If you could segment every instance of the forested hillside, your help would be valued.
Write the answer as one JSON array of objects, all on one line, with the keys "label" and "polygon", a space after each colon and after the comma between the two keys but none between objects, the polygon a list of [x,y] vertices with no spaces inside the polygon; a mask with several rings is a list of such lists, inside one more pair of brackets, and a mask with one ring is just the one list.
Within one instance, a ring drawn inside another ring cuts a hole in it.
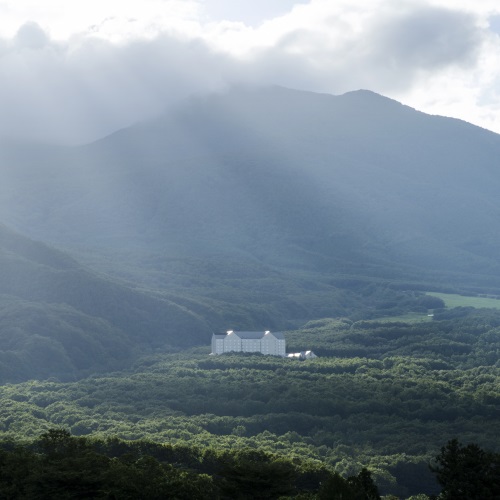
[{"label": "forested hillside", "polygon": [[140,286],[129,279],[124,281],[93,271],[65,253],[29,239],[0,225],[0,381],[7,382],[54,377],[64,380],[127,366],[141,355],[156,349],[166,352],[195,345],[208,345],[212,331],[240,328],[259,329],[263,326],[273,329],[293,328],[314,317],[347,315],[359,319],[412,311],[423,312],[443,305],[441,300],[415,291],[404,291],[367,282],[348,290],[324,277],[307,274],[288,274],[281,270],[254,261],[244,261],[191,259],[145,277],[149,287]]},{"label": "forested hillside", "polygon": [[[462,122],[424,114],[366,90],[335,97],[279,88],[257,89],[236,88],[226,93],[192,99],[156,119],[120,131],[87,146],[65,148],[4,142],[0,146],[0,207],[2,222],[19,232],[0,228],[1,301],[4,342],[1,346],[4,381],[35,376],[71,376],[103,365],[106,370],[144,349],[206,344],[211,331],[229,329],[291,329],[320,317],[372,318],[404,311],[434,309],[437,305],[425,306],[417,292],[426,290],[500,294],[499,239],[494,229],[500,222],[496,199],[500,181],[494,160],[500,152],[500,137]],[[47,367],[49,357],[58,360]]]},{"label": "forested hillside", "polygon": [[[30,240],[0,225],[0,381],[16,381],[34,378],[60,377],[66,379],[97,371],[104,371],[126,366],[142,350],[161,346],[165,349],[183,347],[204,341],[209,331],[205,322],[194,313],[168,300],[135,290],[99,275],[80,265],[66,254]],[[180,329],[184,334],[178,335]]]},{"label": "forested hillside", "polygon": [[[500,211],[498,207],[500,136],[462,122],[424,114],[366,90],[334,96],[288,90],[238,88],[226,93],[192,99],[154,120],[127,128],[92,144],[74,148],[0,142],[0,260],[0,482],[0,496],[27,498],[61,489],[61,474],[89,498],[137,498],[137,486],[150,499],[173,487],[181,498],[203,493],[214,498],[252,498],[246,488],[263,486],[258,498],[301,495],[310,499],[331,498],[331,488],[353,498],[378,498],[378,492],[403,496],[443,492],[449,499],[463,484],[446,482],[446,470],[439,470],[450,452],[489,470],[498,456],[500,313],[494,309],[446,308],[446,293],[488,296],[490,308],[500,296]],[[229,329],[285,330],[288,351],[314,350],[320,358],[303,362],[258,355],[208,356],[211,334]],[[87,477],[76,471],[83,467],[91,471]]]},{"label": "forested hillside", "polygon": [[[361,91],[335,96],[272,88],[255,90],[236,89],[225,94],[202,97],[184,103],[160,118],[118,132],[100,141],[77,148],[44,148],[26,145],[4,145],[0,152],[0,207],[3,221],[31,237],[77,251],[86,261],[137,280],[168,270],[175,274],[178,269],[197,279],[196,261],[230,260],[235,278],[244,278],[247,265],[270,265],[290,273],[298,270],[338,276],[359,276],[459,286],[498,289],[500,240],[494,230],[500,219],[496,201],[500,178],[495,160],[500,154],[499,136],[457,120],[429,116],[371,92]],[[163,274],[162,286],[169,287],[169,274]]]},{"label": "forested hillside", "polygon": [[181,445],[187,442],[202,449],[229,450],[248,448],[321,464],[345,477],[358,474],[364,466],[369,469],[382,492],[406,496],[437,491],[438,487],[428,465],[444,443],[454,438],[498,452],[497,428],[500,375],[498,364],[500,348],[500,315],[495,311],[472,312],[460,319],[437,320],[421,324],[341,321],[327,319],[308,324],[303,330],[286,332],[289,350],[312,349],[321,356],[317,359],[303,362],[258,355],[228,355],[209,357],[207,348],[170,355],[157,355],[143,358],[130,370],[103,376],[95,376],[74,383],[36,382],[4,386],[0,390],[2,431],[3,438],[32,439],[56,426],[63,427],[75,435],[114,436],[130,440],[144,439]]},{"label": "forested hillside", "polygon": [[333,494],[378,500],[380,496],[369,471],[363,469],[357,474],[345,479],[321,464],[306,460],[291,460],[279,455],[248,449],[225,451],[198,448],[191,445],[160,445],[144,440],[131,443],[113,438],[102,439],[75,437],[63,429],[51,429],[32,442],[26,443],[0,442],[0,495],[10,498],[108,498],[156,500],[167,498],[191,500],[253,499],[305,497],[311,499],[327,499]]}]

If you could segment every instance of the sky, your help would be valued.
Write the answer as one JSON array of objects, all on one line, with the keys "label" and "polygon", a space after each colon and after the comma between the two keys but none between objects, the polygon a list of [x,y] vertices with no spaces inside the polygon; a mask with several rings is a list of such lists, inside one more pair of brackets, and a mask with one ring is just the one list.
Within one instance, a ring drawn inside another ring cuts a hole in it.
[{"label": "sky", "polygon": [[500,134],[500,2],[495,0],[268,0],[61,0],[0,0],[0,137],[67,144],[85,143],[162,112],[193,95],[222,91],[236,84],[273,85],[337,95],[363,88],[379,93],[427,113],[456,117]]}]

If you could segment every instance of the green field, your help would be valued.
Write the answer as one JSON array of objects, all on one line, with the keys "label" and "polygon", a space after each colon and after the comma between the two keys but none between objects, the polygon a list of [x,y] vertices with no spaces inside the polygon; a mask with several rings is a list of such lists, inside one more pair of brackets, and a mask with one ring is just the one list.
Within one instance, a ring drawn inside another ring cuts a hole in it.
[{"label": "green field", "polygon": [[[410,313],[394,316],[387,316],[371,320],[374,323],[382,323],[380,322],[389,323],[396,323],[400,322],[409,323],[413,323],[428,322],[432,321],[432,317],[425,313],[410,312]],[[370,322],[370,320],[365,320],[366,324]]]},{"label": "green field", "polygon": [[499,299],[484,297],[472,297],[455,294],[451,294],[432,292],[426,292],[426,294],[432,296],[440,298],[444,301],[447,308],[463,307],[486,308],[500,309],[500,301]]}]

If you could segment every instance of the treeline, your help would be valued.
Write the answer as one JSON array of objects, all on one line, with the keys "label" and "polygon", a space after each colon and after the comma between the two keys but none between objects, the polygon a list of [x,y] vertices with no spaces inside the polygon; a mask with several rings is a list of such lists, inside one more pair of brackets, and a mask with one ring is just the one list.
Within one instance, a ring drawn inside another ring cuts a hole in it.
[{"label": "treeline", "polygon": [[416,324],[324,319],[309,323],[301,332],[285,332],[291,350],[310,348],[317,352],[337,353],[302,362],[260,355],[239,355],[208,356],[208,347],[167,355],[160,352],[143,358],[127,371],[92,377],[77,382],[35,381],[0,387],[0,436],[13,440],[32,439],[56,426],[62,426],[76,436],[111,437],[181,445],[187,442],[198,449],[212,449],[222,453],[238,449],[250,449],[273,455],[320,463],[344,477],[356,476],[367,467],[383,494],[390,493],[403,497],[419,493],[436,494],[439,488],[427,465],[442,442],[456,438],[498,451],[498,418],[500,375],[498,360],[500,342],[499,315],[488,311],[457,319]]},{"label": "treeline", "polygon": [[474,443],[463,445],[457,439],[453,439],[443,446],[430,468],[435,473],[442,490],[439,496],[439,500],[477,500],[496,499],[500,498],[500,454],[488,450],[484,450]]},{"label": "treeline", "polygon": [[298,497],[318,500],[337,498],[360,500],[379,500],[380,496],[369,471],[365,469],[355,476],[344,478],[319,463],[294,460],[256,450],[246,449],[222,452],[212,449],[201,450],[187,445],[160,445],[145,441],[129,443],[112,437],[104,440],[75,437],[63,429],[51,429],[32,442],[22,445],[11,442],[0,443],[0,497],[12,499],[66,499],[70,498],[135,500],[140,499],[151,500],[168,498],[192,500],[243,499],[270,499]]},{"label": "treeline", "polygon": [[[369,282],[352,289],[342,289],[313,274],[290,274],[247,259],[226,258],[154,260],[147,272],[140,267],[126,266],[118,274],[128,280],[135,279],[136,286],[112,279],[82,266],[65,254],[6,230],[0,226],[0,379],[1,383],[56,377],[60,380],[75,380],[97,372],[107,372],[127,367],[143,354],[159,348],[172,351],[206,343],[211,331],[228,328],[259,329],[264,325],[268,329],[278,330],[295,328],[311,318],[350,315],[365,319],[398,311],[420,311],[439,306],[439,299],[425,296],[420,292],[396,290]],[[144,275],[144,279],[139,281],[136,273]]]},{"label": "treeline", "polygon": [[[232,451],[222,451],[211,448],[200,449],[188,444],[176,445],[156,444],[146,440],[127,442],[116,438],[98,439],[72,436],[67,430],[61,428],[50,430],[31,442],[23,444],[8,441],[0,442],[0,497],[12,499],[48,499],[52,500],[74,498],[99,499],[140,499],[151,500],[169,498],[192,500],[255,499],[350,500],[381,500],[380,494],[369,470],[364,468],[357,474],[345,478],[319,462],[286,458],[282,456],[245,448]],[[439,500],[477,500],[494,499],[500,497],[500,454],[485,450],[474,444],[463,445],[454,439],[447,443],[429,466],[441,486]],[[422,493],[410,498],[421,500],[430,498]]]},{"label": "treeline", "polygon": [[390,322],[378,320],[359,320],[354,322],[350,319],[326,319],[311,321],[299,330],[287,333],[287,348],[291,351],[313,349],[319,355],[345,358],[360,357],[379,360],[394,356],[411,356],[412,360],[428,360],[434,367],[451,368],[461,368],[477,366],[493,366],[498,361],[500,345],[500,312],[496,310],[477,310],[470,308],[457,308],[450,311],[438,311],[434,317],[434,321],[424,322]]}]

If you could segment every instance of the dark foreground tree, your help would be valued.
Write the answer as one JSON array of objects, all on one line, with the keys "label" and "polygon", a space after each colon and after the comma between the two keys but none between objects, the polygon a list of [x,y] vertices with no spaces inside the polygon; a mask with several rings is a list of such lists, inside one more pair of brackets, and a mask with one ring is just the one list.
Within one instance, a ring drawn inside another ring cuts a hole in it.
[{"label": "dark foreground tree", "polygon": [[469,500],[500,499],[500,455],[492,452],[483,450],[476,444],[469,444],[464,446],[454,438],[445,445],[435,460],[435,465],[429,466],[436,475],[437,480],[443,488],[439,498],[446,500]]},{"label": "dark foreground tree", "polygon": [[0,442],[0,499],[71,500],[75,499],[118,500],[162,500],[166,498],[173,498],[177,500],[213,500],[219,497],[218,492],[210,476],[186,470],[168,463],[162,463],[152,456],[134,453],[134,446],[129,446],[130,452],[117,457],[111,457],[95,451],[103,445],[81,437],[73,437],[66,429],[53,429],[44,434],[29,447],[8,445]]},{"label": "dark foreground tree", "polygon": [[373,480],[369,471],[364,467],[357,476],[351,476],[346,480],[337,474],[333,474],[322,486],[318,495],[319,500],[380,500],[378,489]]},{"label": "dark foreground tree", "polygon": [[295,491],[296,470],[290,462],[258,450],[242,450],[229,456],[218,473],[222,476],[221,487],[223,498],[240,499],[272,499],[291,494]]}]

